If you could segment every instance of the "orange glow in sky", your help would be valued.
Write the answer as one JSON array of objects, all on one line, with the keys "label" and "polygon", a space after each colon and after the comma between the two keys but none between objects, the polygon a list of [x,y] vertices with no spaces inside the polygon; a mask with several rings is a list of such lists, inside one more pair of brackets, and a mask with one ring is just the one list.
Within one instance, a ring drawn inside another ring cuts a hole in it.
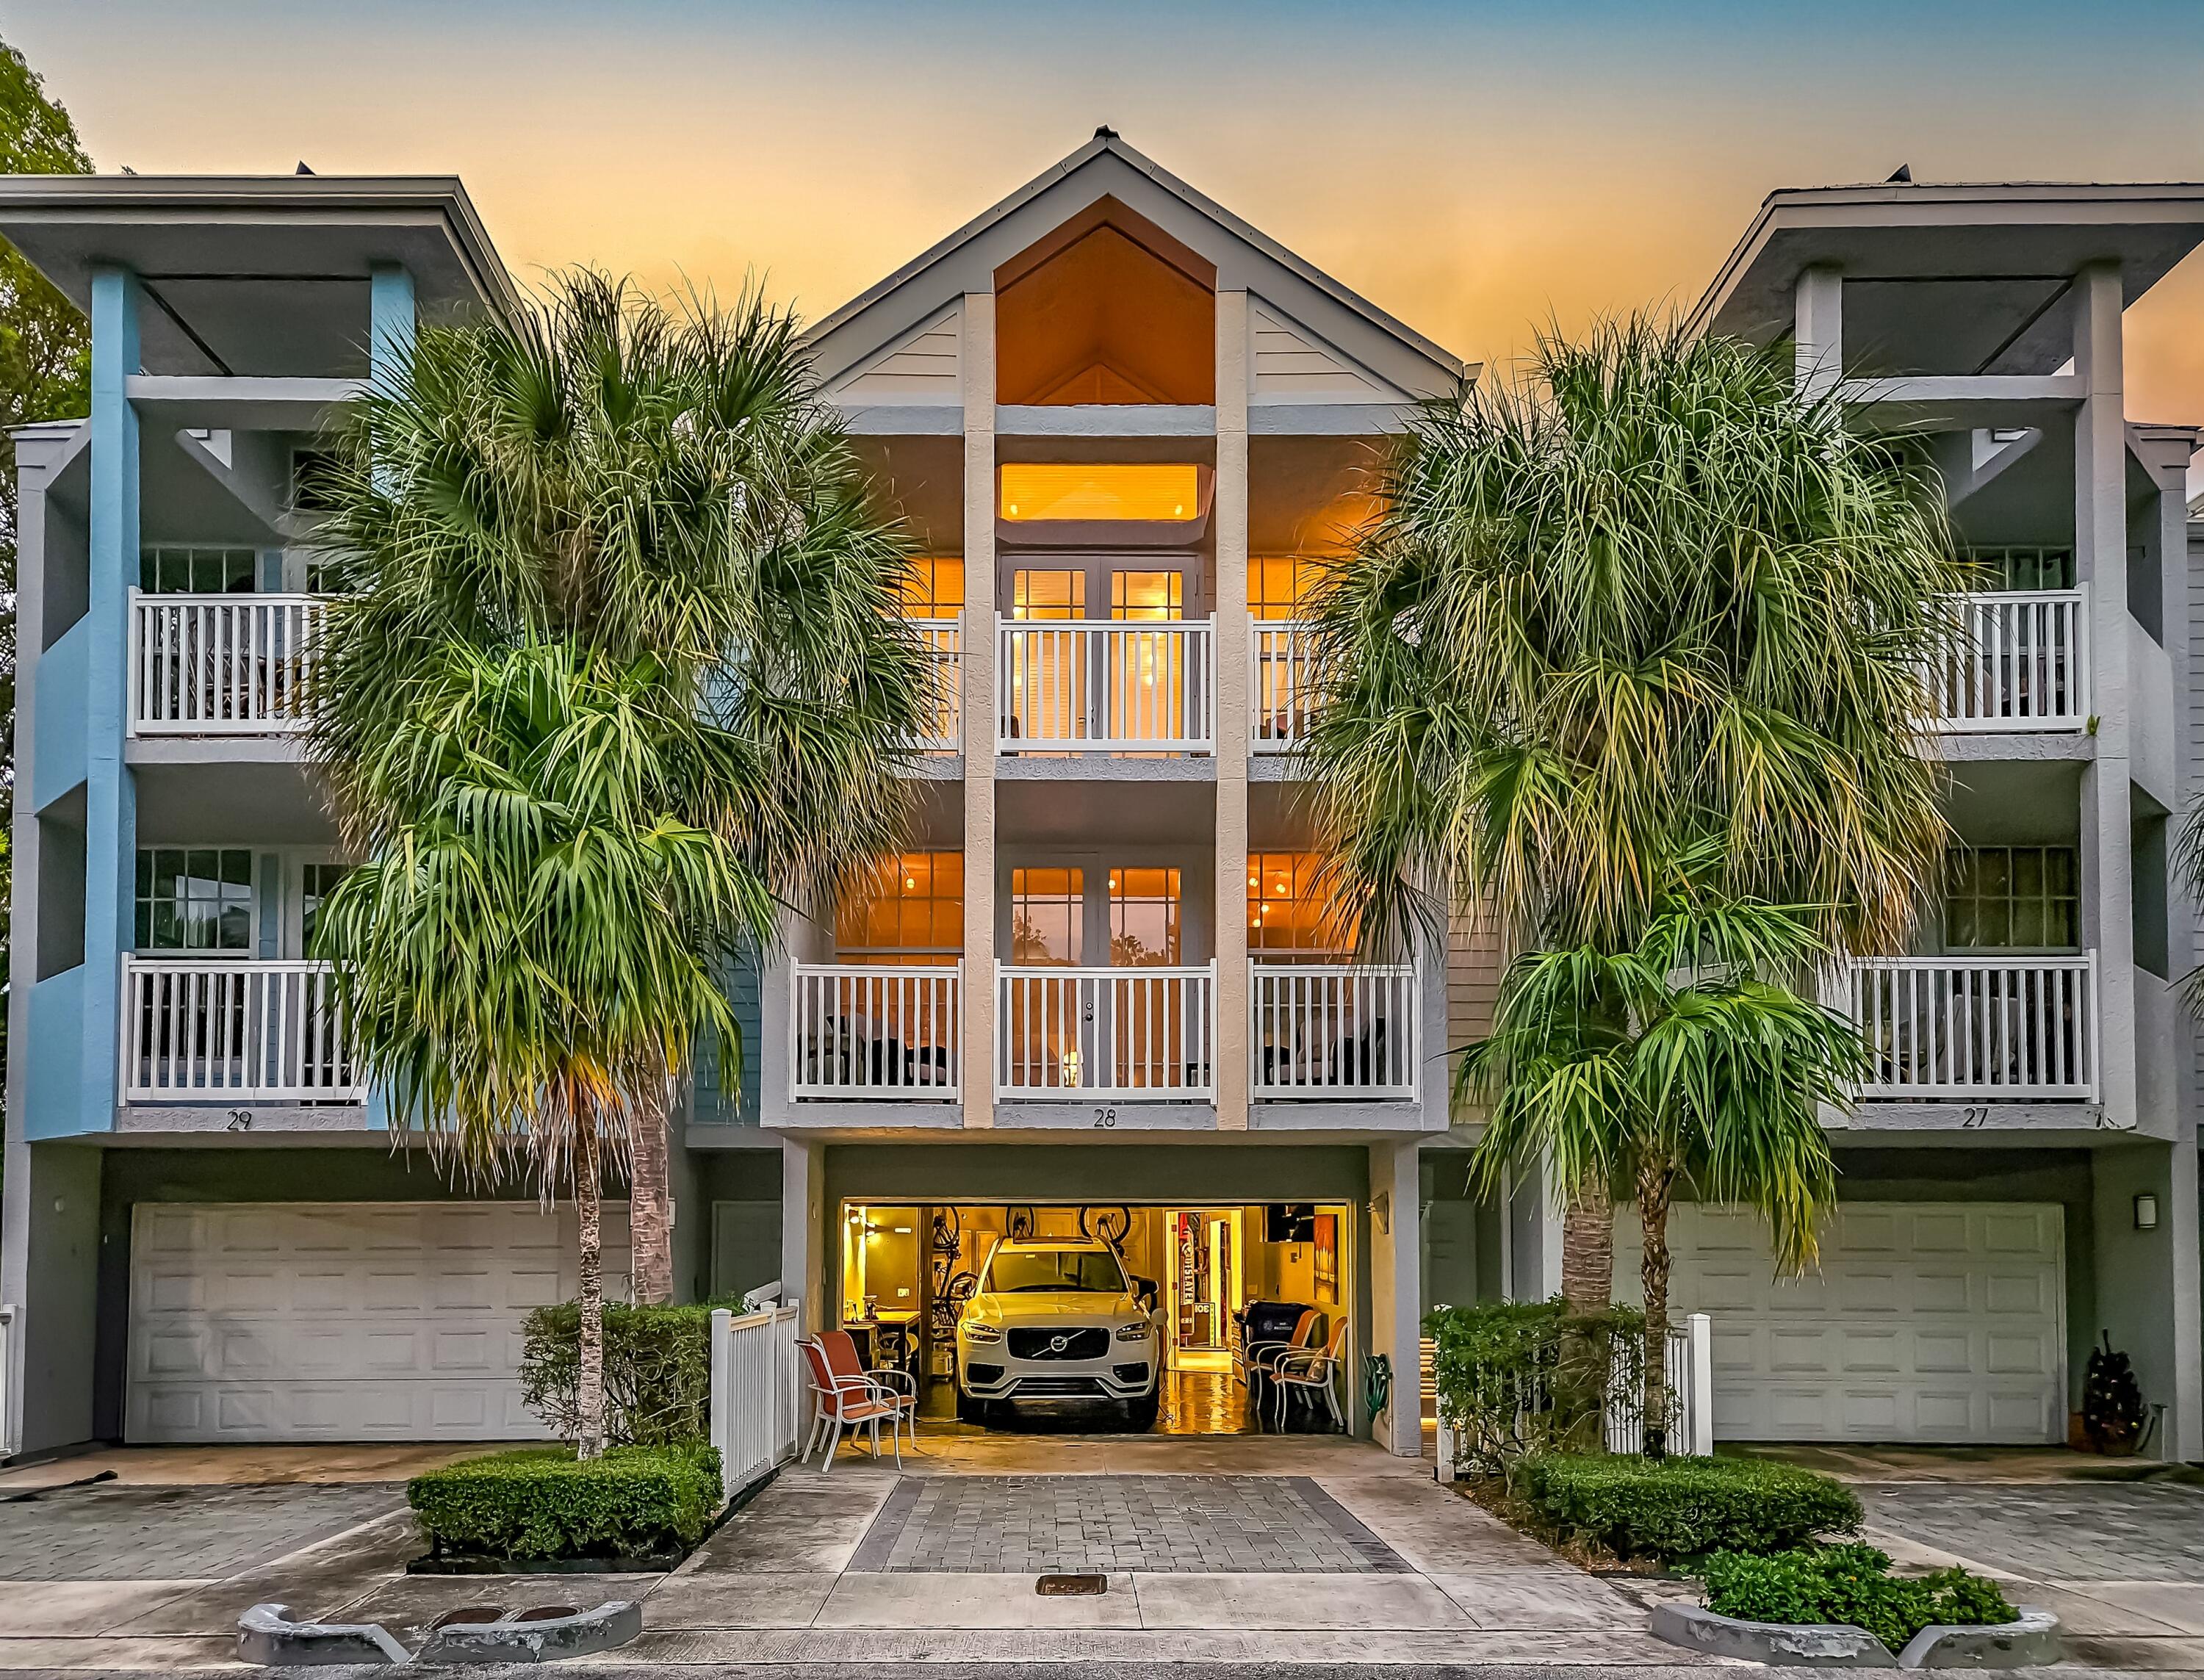
[{"label": "orange glow in sky", "polygon": [[[168,171],[459,173],[517,277],[588,261],[666,287],[762,285],[816,319],[1081,145],[1105,121],[1158,163],[1466,359],[1506,363],[1542,324],[1575,328],[1598,313],[1696,299],[1769,188],[1881,180],[1903,163],[1921,180],[2203,180],[2204,6],[2193,0],[1841,0],[1814,8],[1704,0],[1584,0],[1565,8],[1518,0],[1210,0],[1193,9],[1154,0],[939,0],[926,5],[838,0],[774,8],[729,0],[352,1],[342,8],[251,0],[184,8],[163,0],[0,3],[0,27],[71,109],[99,167]],[[2204,252],[2131,311],[2127,389],[2134,418],[2204,422]]]}]

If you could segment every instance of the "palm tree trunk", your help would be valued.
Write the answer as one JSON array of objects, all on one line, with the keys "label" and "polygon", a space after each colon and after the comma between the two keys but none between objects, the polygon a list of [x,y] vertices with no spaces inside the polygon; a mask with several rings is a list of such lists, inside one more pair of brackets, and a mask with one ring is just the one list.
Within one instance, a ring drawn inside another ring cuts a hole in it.
[{"label": "palm tree trunk", "polygon": [[1603,1313],[1611,1303],[1614,1265],[1614,1210],[1608,1186],[1602,1181],[1586,1180],[1565,1210],[1561,1264],[1561,1292],[1572,1314]]},{"label": "palm tree trunk", "polygon": [[1671,1260],[1665,1234],[1674,1175],[1662,1166],[1650,1162],[1641,1167],[1638,1181],[1639,1211],[1644,1229],[1644,1255],[1641,1272],[1645,1314],[1642,1381],[1644,1453],[1650,1459],[1665,1458],[1668,1399],[1665,1364]]},{"label": "palm tree trunk", "polygon": [[579,1234],[579,1366],[577,1393],[577,1458],[587,1461],[601,1455],[604,1446],[605,1412],[600,1152],[595,1114],[585,1098],[578,1106],[576,1120],[575,1197]]},{"label": "palm tree trunk", "polygon": [[640,1103],[632,1117],[631,1222],[632,1299],[638,1305],[670,1303],[674,1291],[672,1245],[673,1210],[669,1182],[669,1142],[664,1107],[654,1103],[646,1108]]}]

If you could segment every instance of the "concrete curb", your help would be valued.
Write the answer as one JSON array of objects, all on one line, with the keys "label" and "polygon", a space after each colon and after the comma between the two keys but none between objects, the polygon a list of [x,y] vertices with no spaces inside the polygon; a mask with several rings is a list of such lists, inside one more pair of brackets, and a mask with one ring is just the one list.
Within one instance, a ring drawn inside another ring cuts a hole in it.
[{"label": "concrete curb", "polygon": [[547,1662],[602,1653],[628,1643],[642,1630],[641,1607],[637,1601],[610,1601],[590,1610],[562,1615],[532,1615],[528,1612],[480,1623],[451,1622],[435,1630],[416,1659],[424,1664],[507,1663]]},{"label": "concrete curb", "polygon": [[352,1624],[299,1622],[287,1606],[271,1602],[253,1606],[240,1615],[237,1652],[241,1661],[270,1666],[284,1666],[406,1663],[410,1659],[405,1648],[378,1624]]},{"label": "concrete curb", "polygon": [[2057,1615],[2039,1606],[2019,1605],[2015,1622],[1993,1625],[1931,1625],[1922,1630],[1899,1654],[1900,1665],[1910,1668],[2006,1669],[2047,1665],[2059,1660],[2063,1650]]},{"label": "concrete curb", "polygon": [[1722,1616],[1698,1606],[1669,1603],[1655,1606],[1649,1623],[1650,1634],[1666,1642],[1715,1655],[1784,1666],[2008,1669],[2049,1665],[2058,1659],[2061,1649],[2057,1616],[2037,1606],[2020,1606],[2017,1621],[1994,1625],[1934,1625],[1922,1630],[1897,1656],[1867,1630],[1847,1624],[1783,1624],[1751,1622]]},{"label": "concrete curb", "polygon": [[1737,1658],[1768,1665],[1882,1668],[1897,1668],[1899,1663],[1879,1639],[1863,1629],[1844,1624],[1775,1624],[1740,1620],[1722,1616],[1697,1606],[1663,1603],[1652,1610],[1649,1630],[1654,1636],[1673,1644],[1719,1656]]}]

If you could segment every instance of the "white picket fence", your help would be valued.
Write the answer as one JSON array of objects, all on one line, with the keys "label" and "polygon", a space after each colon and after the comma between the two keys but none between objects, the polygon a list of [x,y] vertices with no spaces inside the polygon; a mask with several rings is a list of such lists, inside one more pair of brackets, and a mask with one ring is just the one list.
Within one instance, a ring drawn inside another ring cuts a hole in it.
[{"label": "white picket fence", "polygon": [[[1670,1399],[1667,1450],[1674,1454],[1710,1455],[1714,1447],[1714,1403],[1710,1315],[1694,1312],[1680,1325],[1669,1327],[1664,1365]],[[1603,1443],[1609,1452],[1634,1453],[1644,1450],[1642,1393],[1631,1391],[1635,1384],[1610,1392],[1603,1412]],[[1443,1411],[1437,1423],[1437,1476],[1443,1482],[1458,1480],[1460,1453]]]},{"label": "white picket fence", "polygon": [[713,1310],[710,1320],[710,1438],[720,1454],[724,1495],[728,1500],[797,1453],[802,1411],[801,1367],[797,1345],[801,1308],[792,1305],[738,1316],[725,1308]]},{"label": "white picket fence", "polygon": [[0,1462],[21,1450],[21,1420],[18,1415],[19,1389],[15,1379],[17,1334],[21,1308],[12,1304],[0,1304]]}]

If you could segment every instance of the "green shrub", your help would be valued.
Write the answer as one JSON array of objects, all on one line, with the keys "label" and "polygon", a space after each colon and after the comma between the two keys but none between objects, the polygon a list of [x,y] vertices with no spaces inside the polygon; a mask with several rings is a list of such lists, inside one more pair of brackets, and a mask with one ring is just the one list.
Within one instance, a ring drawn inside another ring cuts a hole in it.
[{"label": "green shrub", "polygon": [[1792,1547],[1822,1535],[1855,1533],[1863,1515],[1857,1498],[1831,1477],[1787,1465],[1746,1459],[1674,1456],[1656,1462],[1639,1456],[1544,1454],[1524,1461],[1518,1479],[1518,1492],[1563,1538],[1596,1542],[1621,1558],[1646,1557],[1664,1562],[1727,1549],[1765,1553]]},{"label": "green shrub", "polygon": [[524,1448],[468,1459],[411,1479],[406,1495],[436,1553],[456,1552],[531,1559],[636,1555],[695,1545],[721,1502],[720,1458],[716,1449],[691,1443],[682,1446],[613,1447],[595,1460],[578,1461],[569,1448]]},{"label": "green shrub", "polygon": [[[709,1304],[637,1306],[607,1303],[604,1309],[605,1439],[612,1444],[652,1446],[706,1439],[709,1434]],[[579,1309],[571,1302],[530,1310],[524,1322],[524,1344],[519,1372],[524,1404],[560,1439],[572,1440],[578,1435],[576,1400],[579,1364]]]},{"label": "green shrub", "polygon": [[1895,1654],[1923,1628],[1934,1624],[1982,1625],[2011,1622],[2017,1613],[1995,1583],[1953,1567],[1917,1578],[1891,1576],[1889,1556],[1869,1544],[1853,1543],[1798,1548],[1769,1555],[1723,1551],[1705,1560],[1709,1609],[1739,1619],[1781,1624],[1828,1623],[1857,1625],[1875,1635]]},{"label": "green shrub", "polygon": [[1605,1404],[1611,1393],[1635,1393],[1643,1356],[1643,1312],[1620,1306],[1598,1314],[1573,1315],[1557,1297],[1545,1302],[1438,1308],[1426,1317],[1425,1332],[1432,1338],[1439,1414],[1455,1435],[1456,1463],[1474,1473],[1501,1474],[1527,1454],[1597,1450],[1603,1440]]}]

